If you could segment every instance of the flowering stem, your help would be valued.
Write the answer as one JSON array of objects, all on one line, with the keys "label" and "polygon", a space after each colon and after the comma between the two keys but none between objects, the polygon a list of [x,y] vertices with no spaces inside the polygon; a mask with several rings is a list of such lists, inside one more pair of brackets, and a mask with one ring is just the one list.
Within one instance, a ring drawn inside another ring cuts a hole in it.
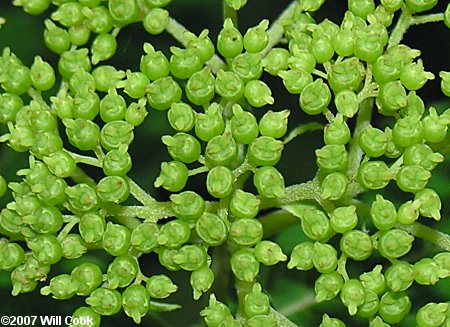
[{"label": "flowering stem", "polygon": [[413,16],[411,21],[411,25],[416,25],[434,22],[444,21],[444,14],[442,13],[435,13],[437,14],[432,14],[417,16]]},{"label": "flowering stem", "polygon": [[130,178],[128,178],[128,182],[130,187],[130,192],[133,196],[133,197],[144,205],[149,206],[154,206],[156,201],[153,197],[144,190],[135,182]]},{"label": "flowering stem", "polygon": [[403,5],[400,16],[395,27],[390,36],[388,44],[388,49],[400,43],[405,33],[412,23],[412,14],[410,10],[408,9],[406,5]]},{"label": "flowering stem", "polygon": [[438,246],[447,251],[450,251],[450,235],[444,233],[422,224],[415,221],[412,225],[406,225],[398,224],[397,227],[402,229],[413,235],[413,236],[421,238],[429,242]]}]

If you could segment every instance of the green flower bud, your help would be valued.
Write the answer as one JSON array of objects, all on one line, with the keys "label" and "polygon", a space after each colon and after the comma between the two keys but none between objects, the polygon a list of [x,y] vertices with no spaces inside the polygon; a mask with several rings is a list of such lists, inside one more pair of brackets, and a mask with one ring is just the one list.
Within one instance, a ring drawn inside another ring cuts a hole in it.
[{"label": "green flower bud", "polygon": [[180,79],[187,79],[191,77],[194,73],[200,71],[203,67],[203,63],[195,49],[191,48],[183,49],[173,46],[169,48],[172,53],[169,64],[170,70],[173,76]]},{"label": "green flower bud", "polygon": [[319,327],[345,327],[345,325],[340,319],[336,318],[331,318],[326,314],[324,314],[322,318],[322,321]]},{"label": "green flower bud", "polygon": [[337,200],[341,198],[345,193],[347,189],[349,183],[348,179],[345,174],[338,172],[334,172],[327,175],[322,182],[321,187],[321,198],[324,199]]},{"label": "green flower bud", "polygon": [[190,220],[199,218],[205,210],[206,206],[205,202],[201,196],[196,193],[192,191],[185,191],[178,194],[173,194],[169,197],[172,203],[172,209],[176,217],[180,219]]},{"label": "green flower bud", "polygon": [[[331,88],[335,94],[341,91],[346,90],[357,91],[361,83],[364,79],[365,73],[364,65],[362,63],[357,57],[351,57],[346,59],[345,59],[340,62],[333,65],[328,77],[328,82]],[[344,112],[342,113],[347,116]]]},{"label": "green flower bud", "polygon": [[243,111],[240,105],[234,104],[232,108],[233,112],[233,116],[230,121],[231,123],[231,130],[233,138],[239,143],[244,144],[249,144],[258,137],[259,131],[258,124],[254,115],[247,111]]},{"label": "green flower bud", "polygon": [[190,48],[195,49],[195,51],[200,56],[201,60],[205,62],[209,60],[213,57],[215,50],[214,45],[208,36],[209,32],[208,28],[201,31],[198,37],[192,33],[187,33],[189,40],[187,47]]},{"label": "green flower bud", "polygon": [[103,121],[107,123],[117,120],[123,119],[125,115],[126,105],[125,99],[117,93],[116,87],[112,87],[108,89],[108,94],[101,99],[100,104],[100,116]]},{"label": "green flower bud", "polygon": [[67,187],[65,190],[66,196],[67,194],[69,204],[73,210],[78,211],[90,211],[96,208],[98,204],[96,191],[90,186],[86,184],[81,183],[71,187]]},{"label": "green flower bud", "polygon": [[87,23],[84,19],[82,22],[69,28],[68,33],[69,39],[72,44],[78,46],[82,46],[86,44],[89,40],[91,35],[91,32],[87,25]]},{"label": "green flower bud", "polygon": [[34,210],[32,215],[23,216],[22,221],[25,223],[29,224],[32,229],[39,233],[46,234],[51,234],[55,233],[59,231],[63,224],[63,220],[61,212],[55,207],[40,206]]},{"label": "green flower bud", "polygon": [[330,173],[336,171],[343,171],[347,167],[348,161],[348,154],[344,145],[326,145],[321,148],[315,151],[316,157],[317,157],[316,161],[319,168],[321,168],[325,172]]},{"label": "green flower bud", "polygon": [[85,300],[88,305],[90,305],[93,310],[100,315],[109,316],[116,315],[114,314],[118,313],[122,306],[122,297],[118,291],[105,288],[101,287],[103,288],[98,288],[93,291],[89,297]]},{"label": "green flower bud", "polygon": [[372,317],[378,312],[379,304],[379,300],[377,294],[374,292],[369,290],[365,290],[365,292],[364,303],[359,307],[358,308],[357,315],[364,318],[368,318]]},{"label": "green flower bud", "polygon": [[215,214],[206,212],[196,221],[195,229],[199,237],[208,245],[213,246],[217,246],[223,243],[227,239],[228,235],[228,227],[225,221],[221,218]]},{"label": "green flower bud", "polygon": [[1,210],[0,215],[0,226],[1,230],[14,235],[15,234],[20,234],[23,224],[19,215],[15,212],[4,208],[4,209]]},{"label": "green flower bud", "polygon": [[0,96],[0,123],[5,124],[9,121],[15,122],[18,111],[24,106],[23,101],[21,97],[15,94],[9,93],[2,93]]},{"label": "green flower bud", "polygon": [[77,288],[76,284],[72,282],[72,277],[67,274],[62,274],[52,278],[49,285],[41,288],[40,293],[43,295],[48,295],[52,294],[52,298],[61,300],[68,299],[74,296],[76,292]]},{"label": "green flower bud", "polygon": [[51,14],[51,19],[58,22],[65,27],[73,26],[79,24],[83,21],[84,17],[83,18],[82,10],[83,6],[79,3],[67,2],[69,3],[64,3],[59,6],[58,9]]},{"label": "green flower bud", "polygon": [[440,213],[441,207],[441,201],[439,195],[432,189],[427,188],[422,190],[415,194],[414,200],[420,202],[419,212],[422,216],[426,217],[433,218],[438,221],[442,218]]},{"label": "green flower bud", "polygon": [[108,150],[119,148],[123,144],[129,146],[134,138],[134,126],[124,121],[113,121],[104,125],[101,131],[100,136],[100,140],[103,147]]},{"label": "green flower bud", "polygon": [[378,316],[376,316],[372,321],[369,326],[370,327],[389,327],[392,326],[388,324],[384,322],[383,322],[382,318]]},{"label": "green flower bud", "polygon": [[224,134],[215,136],[207,143],[205,151],[205,159],[207,166],[213,167],[216,166],[228,166],[236,159],[238,154],[238,150],[236,142],[232,136],[230,132],[225,132]]},{"label": "green flower bud", "polygon": [[69,50],[62,53],[60,59],[58,63],[58,71],[64,78],[68,79],[79,69],[86,71],[90,71],[91,67],[91,63],[88,56],[88,49],[84,48],[79,49]]},{"label": "green flower bud", "polygon": [[44,23],[46,28],[44,31],[44,41],[46,46],[53,52],[60,55],[69,49],[70,45],[70,41],[69,36],[66,30],[55,25],[50,19],[46,19]]},{"label": "green flower bud", "polygon": [[342,302],[348,309],[349,315],[354,315],[357,313],[358,307],[362,306],[364,302],[365,296],[365,292],[364,287],[360,281],[355,279],[351,279],[346,281],[342,286],[340,297]]},{"label": "green flower bud", "polygon": [[[438,74],[441,78],[441,82],[440,84],[442,92],[447,96],[450,96],[450,72],[442,71]],[[449,11],[447,6],[446,14]]]},{"label": "green flower bud", "polygon": [[359,278],[364,287],[366,291],[371,291],[377,294],[379,294],[383,293],[386,287],[386,284],[385,277],[382,273],[382,265],[376,265],[372,271],[363,273],[363,274],[359,276]]},{"label": "green flower bud", "polygon": [[274,318],[272,316],[268,315],[256,315],[247,320],[244,324],[245,327],[260,327],[258,326],[276,327],[276,322]]},{"label": "green flower bud", "polygon": [[272,93],[268,85],[262,81],[258,80],[251,80],[244,86],[244,95],[251,106],[258,108],[263,106],[267,104],[274,104],[274,98],[272,97]]},{"label": "green flower bud", "polygon": [[347,124],[343,118],[344,116],[340,113],[338,113],[333,121],[325,126],[323,138],[326,145],[335,144],[339,144],[344,145],[348,143],[350,139],[350,130]]},{"label": "green flower bud", "polygon": [[68,177],[75,171],[76,167],[76,163],[72,156],[68,152],[64,150],[59,150],[48,155],[43,158],[43,160],[47,165],[49,169],[52,173],[58,177],[64,178]]},{"label": "green flower bud", "polygon": [[128,146],[124,144],[119,146],[119,148],[111,150],[106,154],[102,161],[102,167],[105,175],[110,176],[116,175],[117,176],[124,176],[130,170],[132,165],[132,161],[131,157],[128,152]]},{"label": "green flower bud", "polygon": [[306,208],[300,214],[302,230],[308,237],[316,241],[320,241],[327,240],[331,236],[332,232],[329,219],[327,215],[323,211],[310,207],[311,208]]},{"label": "green flower bud", "polygon": [[218,327],[222,325],[227,323],[231,325],[232,320],[233,322],[233,317],[230,312],[229,308],[224,304],[216,300],[215,295],[211,293],[209,300],[209,305],[199,313],[204,319],[208,327]]},{"label": "green flower bud", "polygon": [[376,196],[376,200],[372,203],[370,213],[373,223],[377,229],[383,231],[388,230],[395,226],[397,222],[397,214],[396,209],[394,205],[391,201],[384,199],[382,195],[378,194]]},{"label": "green flower bud", "polygon": [[259,263],[251,250],[247,248],[242,248],[232,254],[231,261],[231,268],[235,276],[242,281],[251,282],[255,279],[259,272]]},{"label": "green flower bud", "polygon": [[169,66],[169,62],[165,56],[161,51],[155,51],[154,47],[149,43],[145,42],[143,46],[144,51],[146,54],[141,57],[140,62],[140,69],[150,80],[155,81],[161,78],[166,77],[169,75],[170,70]]},{"label": "green flower bud", "polygon": [[209,193],[213,196],[217,198],[223,198],[231,194],[232,190],[233,190],[234,176],[232,172],[228,167],[222,166],[213,167],[208,173],[207,176],[206,186]]},{"label": "green flower bud", "polygon": [[53,67],[48,63],[42,60],[41,56],[36,56],[32,65],[30,69],[30,77],[34,88],[41,91],[45,91],[51,89],[55,83],[55,73]]},{"label": "green flower bud", "polygon": [[315,286],[314,287],[316,296],[315,297],[317,303],[330,300],[336,297],[339,292],[340,292],[343,285],[344,281],[341,275],[337,272],[331,272],[329,273],[325,273],[321,275],[315,282]]},{"label": "green flower bud", "polygon": [[160,229],[158,236],[156,240],[157,244],[163,246],[170,248],[177,248],[188,241],[190,237],[191,233],[189,223],[184,220],[178,219],[169,222],[163,225]]},{"label": "green flower bud", "polygon": [[252,193],[246,192],[238,188],[233,195],[230,202],[230,210],[231,214],[238,218],[248,218],[246,219],[254,218],[258,214],[259,210],[259,205],[261,201]]},{"label": "green flower bud", "polygon": [[[108,65],[98,65],[92,72],[92,76],[95,82],[95,86],[97,90],[103,92],[107,92],[110,88],[115,86],[125,75],[125,71],[118,71],[115,67]],[[74,75],[78,73],[76,72]]]},{"label": "green flower bud", "polygon": [[277,76],[279,72],[288,69],[289,66],[288,61],[291,55],[287,49],[274,47],[276,48],[272,48],[262,60],[262,64],[265,71],[274,76]]},{"label": "green flower bud", "polygon": [[313,257],[312,258],[314,266],[317,271],[321,273],[329,273],[335,270],[337,266],[338,262],[337,253],[336,249],[330,244],[323,244],[319,242],[315,242],[314,245]]},{"label": "green flower bud", "polygon": [[261,284],[255,283],[251,291],[245,296],[244,301],[244,311],[247,317],[250,318],[259,315],[268,315],[270,311],[270,304],[268,296],[262,292]]},{"label": "green flower bud", "polygon": [[267,266],[275,265],[277,263],[281,261],[286,261],[287,257],[282,251],[281,247],[277,244],[271,241],[265,240],[256,244],[255,249],[255,256],[259,262]]},{"label": "green flower bud", "polygon": [[345,233],[341,239],[340,244],[340,248],[343,253],[348,257],[352,259],[357,261],[361,261],[367,259],[372,254],[373,248],[372,240],[368,234],[362,231],[358,230],[352,230]]},{"label": "green flower bud", "polygon": [[185,163],[191,163],[195,161],[199,158],[201,151],[201,147],[199,141],[191,135],[181,132],[173,136],[165,135],[161,138],[163,143],[167,146],[169,154],[171,155],[173,159],[181,161]]},{"label": "green flower bud", "polygon": [[280,172],[274,167],[270,166],[263,166],[265,167],[258,168],[254,174],[253,178],[253,182],[257,189],[259,194],[262,196],[271,198],[275,197],[280,198],[284,196],[284,179]]},{"label": "green flower bud", "polygon": [[89,307],[80,307],[72,314],[71,323],[70,327],[82,327],[84,322],[85,321],[89,319],[90,323],[91,322],[90,326],[93,327],[99,327],[100,325],[101,320],[101,316]]},{"label": "green flower bud", "polygon": [[404,291],[409,288],[412,284],[414,280],[414,276],[413,269],[412,265],[407,262],[403,261],[397,261],[386,269],[385,275],[386,285],[394,292]]},{"label": "green flower bud", "polygon": [[214,281],[214,272],[208,266],[204,266],[194,271],[191,274],[190,281],[193,291],[193,296],[194,300],[198,300],[202,294],[208,291],[211,287]]},{"label": "green flower bud", "polygon": [[282,78],[284,86],[285,86],[287,91],[292,94],[301,94],[301,93],[307,85],[313,82],[312,74],[301,68],[294,68],[296,69],[284,70],[280,70],[277,75]]},{"label": "green flower bud", "polygon": [[85,242],[89,243],[93,243],[98,242],[102,240],[104,231],[106,227],[105,217],[96,212],[89,212],[81,216],[78,227],[81,235]]},{"label": "green flower bud", "polygon": [[330,224],[333,230],[337,232],[342,234],[355,228],[358,222],[358,217],[356,213],[356,206],[352,205],[349,206],[336,208],[330,215]]},{"label": "green flower bud", "polygon": [[302,49],[295,43],[291,48],[291,52],[294,54],[288,60],[289,68],[296,70],[303,70],[311,74],[316,66],[316,60],[314,56],[309,49],[312,41],[311,38],[306,41],[308,44],[307,49]]},{"label": "green flower bud", "polygon": [[61,244],[57,238],[53,235],[45,234],[41,234],[30,240],[26,242],[29,249],[31,249],[33,254],[38,261],[44,264],[52,265],[60,261],[62,254],[62,249]]},{"label": "green flower bud", "polygon": [[186,94],[190,102],[194,104],[199,106],[207,104],[211,101],[215,94],[215,79],[211,72],[211,69],[207,66],[201,70],[192,74],[187,83],[185,88]]},{"label": "green flower bud", "polygon": [[69,234],[62,239],[61,242],[63,257],[70,259],[75,259],[80,257],[87,252],[87,248],[86,244],[81,236],[77,234]]},{"label": "green flower bud", "polygon": [[387,148],[387,137],[384,132],[380,130],[369,125],[360,135],[359,140],[359,144],[361,148],[368,156],[373,157],[380,157],[386,152]]},{"label": "green flower bud", "polygon": [[444,115],[440,116],[437,113],[435,108],[431,107],[429,110],[429,115],[422,119],[422,123],[423,133],[424,139],[431,143],[437,143],[442,142],[446,138],[448,131],[448,125],[449,119],[446,119]]},{"label": "green flower bud", "polygon": [[331,98],[331,93],[327,85],[323,81],[322,79],[316,79],[315,81],[307,85],[302,92],[300,96],[300,106],[303,111],[309,115],[316,115],[322,113],[327,107],[330,102]]},{"label": "green flower bud", "polygon": [[409,166],[405,166],[400,169],[397,174],[396,177],[397,186],[403,191],[407,192],[416,193],[424,189],[427,185],[428,181],[431,177],[431,173],[423,168],[422,166],[414,165]]},{"label": "green flower bud", "polygon": [[287,265],[288,269],[295,268],[299,270],[311,270],[314,266],[313,261],[314,245],[312,242],[306,241],[296,245],[292,251],[291,255],[290,260]]},{"label": "green flower bud", "polygon": [[241,246],[252,246],[260,242],[263,236],[263,226],[259,220],[249,218],[249,219],[240,218],[233,221],[230,228],[229,235],[229,239],[235,243]]},{"label": "green flower bud", "polygon": [[165,77],[162,77],[156,80],[146,87],[148,101],[151,107],[154,109],[162,111],[169,109],[173,103],[178,103],[181,99],[182,91],[178,83],[169,76]]},{"label": "green flower bud", "polygon": [[99,267],[95,264],[88,262],[83,262],[72,270],[71,275],[73,284],[76,285],[76,291],[77,295],[82,296],[87,296],[91,294],[95,290],[99,287],[102,282],[103,277],[102,272]]},{"label": "green flower bud", "polygon": [[242,52],[243,48],[243,38],[240,32],[235,28],[231,19],[226,19],[223,25],[223,29],[219,33],[217,41],[217,48],[220,54],[227,58],[232,58],[236,56]]},{"label": "green flower bud", "polygon": [[282,142],[271,137],[266,136],[262,136],[253,140],[248,149],[247,155],[250,162],[258,166],[273,166],[279,161],[281,157],[281,153],[284,147]]},{"label": "green flower bud", "polygon": [[197,114],[195,121],[195,133],[201,140],[205,141],[209,141],[214,137],[219,135],[223,133],[225,129],[225,123],[222,117],[222,109],[218,103],[212,103],[208,108],[204,114]]},{"label": "green flower bud", "polygon": [[223,98],[230,101],[237,101],[243,96],[244,92],[244,83],[240,77],[236,73],[229,71],[219,70],[216,77],[215,84],[215,91]]},{"label": "green flower bud", "polygon": [[402,204],[399,208],[397,214],[397,220],[400,224],[407,225],[411,224],[417,220],[419,216],[419,210],[421,203],[421,201],[416,200],[414,201],[408,201]]},{"label": "green flower bud", "polygon": [[411,249],[414,237],[405,231],[397,228],[392,229],[382,233],[378,241],[378,250],[383,257],[390,258],[398,258],[408,253]]},{"label": "green flower bud", "polygon": [[423,258],[417,262],[413,266],[414,279],[418,284],[425,285],[433,285],[437,283],[440,280],[438,279],[447,277],[447,272],[444,268],[443,270],[436,261],[430,258]]},{"label": "green flower bud", "polygon": [[153,35],[157,35],[162,33],[166,28],[169,22],[169,13],[167,10],[160,8],[152,8],[147,14],[143,20],[143,26],[147,32]]},{"label": "green flower bud", "polygon": [[127,180],[120,176],[108,176],[103,178],[98,182],[97,187],[97,195],[100,200],[107,202],[119,203],[125,201],[128,197],[130,193],[130,187]]},{"label": "green flower bud", "polygon": [[391,171],[384,161],[366,161],[359,166],[357,178],[359,183],[364,187],[368,189],[376,190],[385,188],[389,184],[390,180],[395,177],[395,173]]},{"label": "green flower bud", "polygon": [[173,258],[174,262],[180,266],[183,270],[193,271],[199,269],[206,264],[208,259],[208,255],[206,249],[201,245],[195,244],[190,245],[184,245],[180,248],[178,252]]},{"label": "green flower bud", "polygon": [[159,234],[159,229],[157,224],[153,223],[149,223],[144,222],[139,225],[133,230],[131,234],[130,243],[133,247],[139,251],[144,253],[148,253],[152,251],[157,245],[157,238]]},{"label": "green flower bud", "polygon": [[379,313],[382,319],[386,322],[390,324],[395,324],[403,320],[409,313],[411,309],[411,301],[408,295],[404,292],[386,292],[380,299],[379,309]]},{"label": "green flower bud", "polygon": [[[253,53],[246,52],[236,56],[233,60],[231,68],[233,72],[237,74],[243,81],[245,83],[250,81],[259,79],[261,76],[263,71],[262,62],[262,55],[258,53],[257,54]],[[255,89],[262,91],[262,95],[265,96],[266,100],[269,100],[273,102],[270,97],[271,93],[270,95],[267,85],[261,87],[261,85],[257,85]],[[257,101],[257,99],[254,100]]]},{"label": "green flower bud", "polygon": [[278,112],[274,112],[270,110],[259,120],[259,128],[261,135],[276,138],[280,138],[286,133],[287,129],[288,117],[290,114],[290,110],[285,110]]},{"label": "green flower bud", "polygon": [[108,222],[105,231],[103,235],[103,246],[106,252],[114,256],[124,255],[128,251],[130,244],[130,240],[131,234],[130,230],[126,227],[122,225],[116,224],[111,223],[113,222]]},{"label": "green flower bud", "polygon": [[139,270],[138,263],[135,258],[128,254],[124,254],[116,257],[113,261],[108,267],[107,274],[107,288],[114,289],[118,287],[125,287],[129,285],[135,278]]},{"label": "green flower bud", "polygon": [[195,118],[194,114],[195,112],[189,104],[183,103],[172,103],[172,104],[167,114],[168,119],[170,124],[172,128],[179,132],[187,132],[191,130],[194,126],[195,122]]},{"label": "green flower bud", "polygon": [[440,268],[446,271],[446,275],[449,276],[450,274],[450,252],[443,252],[436,254],[433,258],[433,260],[438,264]]},{"label": "green flower bud", "polygon": [[167,275],[152,275],[148,280],[146,286],[149,295],[153,298],[161,299],[166,298],[178,290],[178,288]]},{"label": "green flower bud", "polygon": [[24,260],[25,254],[23,248],[19,244],[15,243],[9,242],[5,239],[1,238],[0,241],[0,249],[1,253],[0,258],[0,269],[7,271],[9,271],[20,265]]},{"label": "green flower bud", "polygon": [[416,315],[416,322],[419,327],[438,326],[445,326],[444,323],[447,317],[447,313],[449,305],[448,303],[434,303],[432,302],[425,305],[419,309]]},{"label": "green flower bud", "polygon": [[181,269],[179,265],[174,262],[174,256],[178,253],[178,249],[174,249],[166,248],[165,247],[158,250],[160,264],[169,270],[173,271],[177,271]]},{"label": "green flower bud", "polygon": [[161,170],[160,174],[155,181],[154,184],[155,187],[159,187],[161,186],[167,190],[173,192],[178,192],[184,188],[188,179],[188,169],[184,163],[177,161],[172,161],[168,162],[161,162]]},{"label": "green flower bud", "polygon": [[400,77],[400,74],[403,67],[403,61],[397,56],[393,54],[387,53],[377,58],[373,65],[373,75],[376,81],[381,84],[396,80]]},{"label": "green flower bud", "polygon": [[337,111],[344,116],[350,118],[354,116],[357,112],[359,107],[359,102],[356,93],[352,90],[347,89],[343,89],[335,94],[334,101]]},{"label": "green flower bud", "polygon": [[243,44],[246,51],[252,53],[256,53],[262,51],[267,45],[269,41],[269,37],[267,31],[269,24],[269,20],[263,19],[257,26],[251,27],[247,30],[244,36],[243,40]]},{"label": "green flower bud", "polygon": [[83,151],[91,150],[95,148],[100,142],[100,129],[98,125],[91,121],[79,118],[75,120],[66,118],[62,120],[66,128],[66,133],[69,139],[69,142],[74,146]]},{"label": "green flower bud", "polygon": [[393,134],[393,139],[396,144],[403,147],[407,147],[422,142],[423,136],[423,130],[419,115],[418,117],[417,115],[414,116],[410,116],[397,120],[392,130]]},{"label": "green flower bud", "polygon": [[415,144],[406,148],[403,154],[403,161],[405,165],[420,165],[425,169],[430,171],[435,168],[436,165],[444,160],[444,157],[440,153],[434,152],[428,145],[421,143]]}]

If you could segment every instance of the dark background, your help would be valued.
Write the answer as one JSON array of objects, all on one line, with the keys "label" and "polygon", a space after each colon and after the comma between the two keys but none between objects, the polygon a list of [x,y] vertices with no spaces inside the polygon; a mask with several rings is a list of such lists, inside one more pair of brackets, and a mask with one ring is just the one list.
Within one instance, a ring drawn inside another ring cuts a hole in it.
[{"label": "dark background", "polygon": [[[275,268],[262,268],[261,280],[275,308],[286,314],[299,326],[318,326],[323,313],[342,318],[350,326],[366,326],[368,321],[356,317],[349,321],[343,307],[337,299],[318,305],[313,303],[313,282],[319,275],[315,272],[289,271],[280,264]],[[135,139],[130,150],[133,160],[133,169],[129,175],[140,185],[161,200],[166,200],[169,193],[154,189],[153,182],[159,172],[160,162],[171,159],[160,140],[161,135],[173,133],[168,124],[164,113],[151,111],[145,123],[135,130]],[[11,1],[0,0],[0,16],[5,17],[8,23],[0,29],[0,51],[7,45],[27,65],[31,65],[36,54],[56,66],[57,56],[46,49],[43,40],[43,20],[51,14],[52,8],[39,17],[28,16],[19,8],[12,6]],[[144,318],[141,326],[202,326],[198,313],[207,304],[207,296],[203,296],[198,302],[193,301],[189,284],[189,274],[184,272],[171,273],[161,269],[154,254],[142,257],[141,266],[145,275],[167,273],[181,289],[166,301],[181,304],[184,308],[178,311]],[[63,302],[39,295],[39,291],[14,297],[10,295],[11,287],[8,273],[0,271],[0,315],[70,315],[75,309],[84,304],[84,299],[77,297]],[[450,70],[450,30],[442,23],[434,23],[410,28],[403,42],[412,47],[421,50],[425,68],[437,75],[442,70]],[[321,132],[313,132],[300,137],[288,145],[283,152],[283,160],[276,166],[283,172],[287,186],[313,178],[316,169],[314,151],[322,145]],[[218,0],[175,0],[168,7],[171,15],[197,35],[204,28],[209,28],[211,40],[215,40],[222,24],[222,2]],[[149,42],[167,54],[169,45],[178,45],[176,41],[166,34],[157,37],[147,34],[140,24],[133,24],[123,29],[118,36],[119,45],[116,57],[107,62],[122,69],[138,70],[143,42]],[[249,0],[247,6],[239,12],[239,27],[242,32],[267,17],[271,22],[291,2],[267,0]],[[293,96],[284,91],[280,80],[264,75],[263,80],[270,84],[276,101],[275,110],[291,109],[289,127],[293,128],[312,119],[299,111],[297,96]],[[432,225],[443,231],[450,232],[449,215],[450,186],[449,164],[442,164],[434,172],[429,185],[437,190],[443,201],[443,221]],[[414,287],[409,291],[413,299],[413,311],[428,301],[448,301],[450,286],[449,281],[440,281],[436,287]],[[27,155],[12,152],[5,144],[0,144],[0,173],[9,181],[21,180],[14,172],[27,166]],[[419,93],[428,106],[432,105],[443,111],[450,103],[440,92],[438,79],[429,82]],[[278,235],[276,240],[287,254],[301,241],[306,240],[298,224]],[[318,23],[326,17],[338,24],[346,7],[346,1],[329,0],[315,17]],[[423,256],[432,256],[438,249],[416,239],[414,253],[404,259],[414,262]],[[371,270],[377,263],[384,262],[378,256],[361,263],[350,263],[349,274],[355,277],[360,273]],[[116,317],[102,317],[102,326],[134,326],[133,321],[121,312]],[[104,272],[112,258],[102,252],[91,252],[80,259],[97,262]],[[48,279],[55,275],[70,272],[80,260],[65,260],[53,267]],[[188,187],[203,193],[204,177],[191,178]],[[394,190],[388,189],[391,198],[398,203],[403,197]],[[400,326],[411,326],[415,324],[412,313]],[[447,1],[441,1],[434,11],[443,11]],[[2,207],[12,198],[8,195],[0,199]],[[8,132],[4,126],[0,126],[1,134]],[[375,195],[370,193],[365,197],[370,200]],[[47,98],[52,95],[51,91],[45,94]],[[257,111],[258,116],[264,111]],[[93,170],[94,175],[100,172]]]}]

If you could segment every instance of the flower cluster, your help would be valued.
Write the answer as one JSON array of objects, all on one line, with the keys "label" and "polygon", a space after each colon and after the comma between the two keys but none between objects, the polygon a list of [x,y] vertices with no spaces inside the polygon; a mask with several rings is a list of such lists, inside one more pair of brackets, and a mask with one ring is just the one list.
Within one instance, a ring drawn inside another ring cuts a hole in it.
[{"label": "flower cluster", "polygon": [[[437,5],[438,0],[348,0],[348,7],[340,22],[315,19],[326,0],[294,0],[274,23],[266,19],[242,32],[237,27],[237,11],[247,5],[247,0],[223,0],[225,18],[217,37],[211,38],[207,29],[196,35],[170,17],[171,0],[14,0],[14,4],[33,16],[48,13],[44,28],[44,44],[59,57],[56,65],[37,55],[29,68],[6,46],[0,56],[0,122],[9,130],[0,137],[12,150],[29,155],[28,167],[16,171],[21,181],[9,183],[0,175],[0,195],[10,192],[12,199],[0,212],[0,270],[10,271],[13,296],[40,288],[40,294],[60,300],[81,296],[86,304],[74,312],[73,317],[92,317],[95,326],[100,326],[101,316],[112,316],[122,310],[138,324],[151,311],[172,311],[179,307],[161,301],[180,289],[170,277],[174,271],[188,271],[194,301],[209,295],[209,304],[199,313],[208,327],[295,326],[274,308],[260,276],[261,268],[283,265],[300,271],[315,270],[318,274],[312,287],[317,303],[338,298],[347,313],[347,320],[323,315],[321,327],[352,325],[353,315],[365,318],[371,327],[389,326],[403,321],[413,309],[412,285],[433,285],[450,276],[450,237],[421,224],[428,219],[440,222],[442,205],[439,193],[428,184],[434,169],[446,159],[439,146],[447,142],[450,112],[426,106],[419,91],[430,80],[440,78],[441,92],[450,97],[450,72],[426,72],[420,51],[400,42],[409,25],[441,21],[450,28],[450,4],[440,13],[426,14]],[[152,118],[151,111],[163,111],[173,132],[160,137],[171,160],[162,162],[153,186],[169,192],[168,201],[158,201],[128,176],[133,166],[129,149],[135,138],[135,130]],[[286,186],[282,171],[277,166],[290,142],[304,133],[320,128],[324,145],[314,151],[318,174],[310,181]],[[141,24],[150,35],[169,33],[180,42],[165,54],[156,42],[143,42],[138,71],[122,70],[108,64],[118,49],[118,34],[130,24]],[[450,302],[427,303],[414,313],[418,327],[447,326],[450,322]],[[107,269],[88,261],[46,280],[53,266],[65,260],[79,259],[92,250],[103,250],[110,259]],[[295,223],[309,240],[300,242],[288,253],[271,237]],[[237,310],[214,292],[214,285],[229,273],[237,290]],[[423,238],[445,249],[430,257],[415,257],[413,264],[408,256],[416,238]],[[288,108],[280,108],[266,77],[277,79],[298,100]],[[154,253],[167,274],[144,275],[142,256]],[[295,110],[326,124],[311,123],[288,129],[288,119]],[[204,176],[204,189],[190,188],[190,177]],[[401,203],[389,196],[388,185],[404,195]],[[88,165],[98,168],[100,177],[91,178],[83,169]],[[379,258],[376,267],[363,266],[370,257]],[[346,268],[354,263],[363,270],[356,274]],[[370,199],[362,201],[357,196],[367,193]],[[217,261],[227,269],[216,269]]]}]

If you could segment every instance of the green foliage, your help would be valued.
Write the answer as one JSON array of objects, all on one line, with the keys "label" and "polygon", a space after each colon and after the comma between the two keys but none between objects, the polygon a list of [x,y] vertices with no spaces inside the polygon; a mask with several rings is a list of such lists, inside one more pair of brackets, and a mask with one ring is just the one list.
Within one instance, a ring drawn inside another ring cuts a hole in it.
[{"label": "green foliage", "polygon": [[[49,315],[51,306],[76,318],[92,318],[94,326],[138,324],[150,326],[207,326],[212,327],[373,326],[449,326],[450,229],[449,220],[449,170],[450,78],[448,55],[436,67],[440,50],[435,45],[449,37],[450,5],[434,0],[348,0],[346,4],[337,1],[299,0],[270,2],[272,13],[244,0],[205,1],[137,0],[16,0],[0,4],[0,167],[0,288],[10,290],[15,299],[2,302],[0,315]],[[409,36],[416,24],[421,32],[427,22],[440,27],[439,39],[419,47]],[[31,312],[28,305],[13,305],[27,298],[52,303],[41,312]],[[19,30],[23,21],[37,24],[35,40]],[[13,40],[3,39],[11,26],[15,38],[25,38],[26,52]],[[204,20],[189,18],[197,7],[205,10]]]}]

